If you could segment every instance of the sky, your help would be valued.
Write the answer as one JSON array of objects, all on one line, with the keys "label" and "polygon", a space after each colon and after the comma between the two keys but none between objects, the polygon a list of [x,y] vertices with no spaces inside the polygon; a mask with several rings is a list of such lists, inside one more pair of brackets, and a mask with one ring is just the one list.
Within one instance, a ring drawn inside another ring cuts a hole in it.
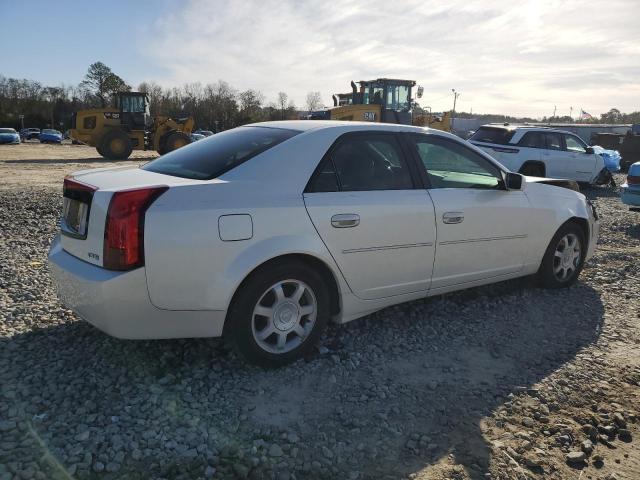
[{"label": "sky", "polygon": [[595,116],[615,107],[626,113],[640,109],[640,0],[407,0],[391,2],[387,0],[138,0],[82,1],[0,0],[0,45],[4,46],[0,64],[0,75],[32,79],[50,85],[79,83],[91,62],[102,61],[132,86],[152,80],[166,87],[198,82],[203,84],[224,80],[239,90],[253,88],[261,91],[268,101],[275,101],[278,91],[284,91],[302,109],[308,91],[320,91],[325,104],[330,105],[332,93],[350,92],[350,81],[385,77],[413,79],[425,88],[420,104],[438,111],[452,109],[454,89],[460,93],[455,110],[537,117],[550,116],[556,107],[558,115],[578,114],[581,108]]}]

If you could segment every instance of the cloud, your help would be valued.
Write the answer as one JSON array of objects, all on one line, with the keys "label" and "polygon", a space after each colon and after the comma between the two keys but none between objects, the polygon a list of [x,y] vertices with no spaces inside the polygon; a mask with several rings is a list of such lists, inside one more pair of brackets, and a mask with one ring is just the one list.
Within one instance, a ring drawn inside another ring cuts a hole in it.
[{"label": "cloud", "polygon": [[426,89],[421,103],[437,110],[450,109],[452,104],[451,87],[462,92],[458,105],[459,110],[539,116],[551,114],[556,104],[559,112],[572,106],[594,112],[603,112],[614,106],[626,111],[639,110],[638,66],[640,62],[640,30],[636,25],[640,12],[640,3],[635,0],[529,1],[508,0],[420,1],[351,0],[331,2],[324,0],[272,0],[232,2],[194,0],[156,20],[146,35],[141,50],[153,63],[166,69],[166,76],[158,80],[165,85],[226,80],[238,89],[257,88],[273,100],[279,91],[285,91],[302,108],[307,91],[319,90],[328,105],[332,93],[349,92],[349,81],[387,76],[414,79]]}]

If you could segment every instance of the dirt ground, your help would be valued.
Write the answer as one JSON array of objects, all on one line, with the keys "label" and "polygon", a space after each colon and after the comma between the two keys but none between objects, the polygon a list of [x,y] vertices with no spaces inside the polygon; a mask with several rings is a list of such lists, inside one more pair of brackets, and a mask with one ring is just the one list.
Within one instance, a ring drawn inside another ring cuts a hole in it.
[{"label": "dirt ground", "polygon": [[36,141],[29,141],[16,145],[0,145],[0,188],[20,188],[30,186],[62,187],[62,178],[71,172],[87,168],[102,168],[112,166],[142,164],[158,157],[157,153],[150,151],[134,151],[128,161],[112,162],[103,158],[96,152],[95,148],[83,145],[74,145],[65,140],[62,145],[42,144]]},{"label": "dirt ground", "polygon": [[46,270],[46,253],[60,213],[62,177],[79,169],[144,163],[157,155],[135,151],[131,161],[112,163],[99,158],[94,149],[84,146],[27,144],[0,147],[0,480],[31,478],[148,478],[391,479],[520,480],[525,479],[640,480],[640,282],[640,217],[620,203],[618,190],[607,187],[587,188],[584,193],[595,203],[602,220],[599,247],[574,287],[556,291],[537,289],[528,279],[483,287],[395,306],[345,325],[330,327],[314,357],[271,372],[247,365],[222,344],[205,339],[152,342],[127,342],[105,336],[59,304]]}]

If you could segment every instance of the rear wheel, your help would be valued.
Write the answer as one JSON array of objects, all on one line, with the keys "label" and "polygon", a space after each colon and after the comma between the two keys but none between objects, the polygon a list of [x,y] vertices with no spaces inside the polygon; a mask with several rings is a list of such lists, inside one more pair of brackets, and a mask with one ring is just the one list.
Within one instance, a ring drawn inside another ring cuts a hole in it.
[{"label": "rear wheel", "polygon": [[98,150],[101,155],[111,160],[120,160],[127,159],[130,155],[133,149],[131,140],[126,133],[121,130],[112,130],[105,135]]},{"label": "rear wheel", "polygon": [[236,296],[230,309],[228,319],[231,338],[239,352],[249,361],[259,365],[271,367],[283,365],[302,357],[318,340],[328,320],[330,306],[328,290],[319,273],[300,262],[284,262],[278,265],[260,270],[252,275],[244,284]]},{"label": "rear wheel", "polygon": [[560,288],[572,285],[577,279],[583,267],[587,246],[583,230],[577,223],[572,222],[568,222],[561,227],[556,233],[550,243],[546,251],[540,268],[538,274],[539,279],[543,287],[550,288]]},{"label": "rear wheel", "polygon": [[161,155],[165,154],[182,147],[190,143],[191,141],[189,136],[182,132],[172,132],[166,139],[163,144],[159,152]]}]

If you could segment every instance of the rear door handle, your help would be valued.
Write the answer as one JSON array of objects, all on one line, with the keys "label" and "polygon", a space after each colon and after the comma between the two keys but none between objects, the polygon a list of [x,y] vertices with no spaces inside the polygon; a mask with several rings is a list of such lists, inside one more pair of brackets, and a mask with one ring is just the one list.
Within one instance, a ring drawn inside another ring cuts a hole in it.
[{"label": "rear door handle", "polygon": [[334,228],[348,228],[358,226],[360,222],[360,217],[356,214],[336,214],[331,217],[331,223]]},{"label": "rear door handle", "polygon": [[462,223],[463,219],[464,221],[464,216],[463,212],[445,212],[443,215],[443,223],[448,224],[457,224]]}]

